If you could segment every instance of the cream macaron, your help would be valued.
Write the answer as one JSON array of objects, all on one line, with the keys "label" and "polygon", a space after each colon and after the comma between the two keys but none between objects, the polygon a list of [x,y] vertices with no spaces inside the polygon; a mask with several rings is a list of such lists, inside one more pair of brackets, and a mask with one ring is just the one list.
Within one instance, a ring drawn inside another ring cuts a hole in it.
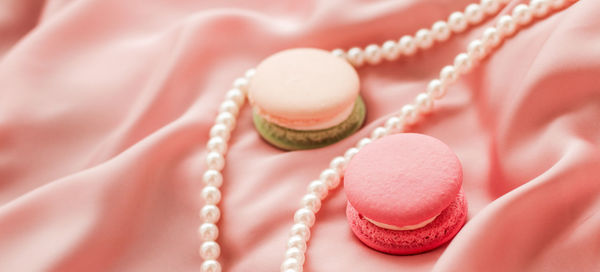
[{"label": "cream macaron", "polygon": [[277,147],[287,150],[312,149],[332,144],[350,135],[361,127],[366,113],[365,105],[359,95],[360,85],[358,74],[348,62],[324,50],[307,48],[286,50],[272,55],[259,64],[248,88],[248,97],[253,108],[254,124],[260,135],[268,142]]}]

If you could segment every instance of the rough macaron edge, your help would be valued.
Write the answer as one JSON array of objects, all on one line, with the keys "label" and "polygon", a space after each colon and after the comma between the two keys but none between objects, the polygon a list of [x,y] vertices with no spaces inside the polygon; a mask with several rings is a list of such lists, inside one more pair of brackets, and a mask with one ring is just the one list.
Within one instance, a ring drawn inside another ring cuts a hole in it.
[{"label": "rough macaron edge", "polygon": [[368,221],[347,202],[346,215],[352,231],[359,240],[368,246],[376,250],[386,253],[396,255],[408,255],[417,254],[429,251],[449,242],[459,231],[466,222],[468,210],[467,204],[462,189],[454,201],[444,210],[440,214],[433,222],[421,228],[413,230],[402,230],[398,231],[381,228]]},{"label": "rough macaron edge", "polygon": [[341,123],[333,127],[319,130],[297,130],[283,127],[268,121],[255,112],[253,112],[253,118],[254,124],[261,137],[271,144],[283,150],[297,150],[310,149],[322,147],[335,143],[349,136],[360,128],[364,122],[366,114],[366,107],[360,95],[357,99],[353,110],[349,117]]}]

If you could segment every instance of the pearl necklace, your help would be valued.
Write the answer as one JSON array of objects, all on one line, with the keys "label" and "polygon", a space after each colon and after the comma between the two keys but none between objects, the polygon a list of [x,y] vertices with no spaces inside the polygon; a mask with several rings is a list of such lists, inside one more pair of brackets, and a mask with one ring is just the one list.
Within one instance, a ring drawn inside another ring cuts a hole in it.
[{"label": "pearl necklace", "polygon": [[[453,63],[442,68],[439,77],[430,81],[424,92],[417,95],[414,102],[403,106],[398,114],[387,119],[383,126],[376,127],[369,137],[362,138],[355,146],[348,149],[343,155],[334,158],[327,169],[323,170],[318,179],[313,181],[308,185],[307,192],[301,199],[301,206],[293,215],[294,223],[291,228],[284,260],[281,266],[281,272],[302,272],[311,228],[315,223],[315,214],[320,210],[322,201],[328,194],[339,186],[345,165],[360,149],[374,140],[389,134],[402,132],[418,121],[421,116],[431,111],[435,100],[440,99],[444,96],[449,85],[456,81],[460,75],[467,73],[483,59],[505,39],[516,33],[520,28],[526,26],[535,18],[542,18],[554,10],[559,10],[578,0],[531,0],[529,5],[519,4],[512,11],[512,15],[504,15],[499,18],[495,26],[485,29],[481,38],[471,41],[468,45],[466,52],[458,54]],[[219,189],[223,182],[221,171],[224,167],[228,141],[236,123],[236,117],[246,98],[247,86],[256,70],[250,69],[246,74],[233,82],[233,88],[226,93],[225,101],[220,105],[219,112],[214,125],[210,130],[210,139],[207,144],[208,151],[206,158],[207,169],[203,176],[204,187],[201,193],[204,204],[200,211],[202,223],[198,230],[199,238],[203,241],[198,252],[203,259],[201,272],[219,272],[223,269],[218,261],[221,252],[220,247],[216,240],[219,234],[217,223],[220,217],[220,209],[216,206],[222,197]],[[465,30],[469,24],[474,25],[479,23],[487,16],[494,14],[511,0],[481,0],[480,4],[469,4],[463,12],[455,12],[450,15],[447,22],[439,21],[433,24],[431,29],[421,29],[413,36],[405,35],[397,41],[387,41],[380,46],[373,44],[367,46],[364,50],[358,47],[351,48],[346,52],[341,49],[332,50],[332,54],[344,59],[357,68],[367,63],[374,65],[384,60],[394,61],[401,55],[411,56],[419,49],[428,49],[436,42],[446,41],[453,32],[459,33]]]}]

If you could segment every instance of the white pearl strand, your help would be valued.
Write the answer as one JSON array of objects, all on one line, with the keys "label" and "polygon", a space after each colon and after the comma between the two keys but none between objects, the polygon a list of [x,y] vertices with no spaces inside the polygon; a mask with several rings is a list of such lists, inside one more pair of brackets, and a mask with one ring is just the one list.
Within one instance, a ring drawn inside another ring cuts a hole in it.
[{"label": "white pearl strand", "polygon": [[[417,95],[414,102],[402,107],[399,114],[388,118],[384,124],[374,129],[369,137],[362,138],[355,146],[350,148],[342,155],[334,158],[330,163],[328,168],[322,171],[318,179],[313,181],[308,185],[307,192],[301,199],[301,208],[294,213],[294,223],[291,228],[284,260],[281,266],[281,272],[302,272],[311,228],[315,222],[315,215],[321,208],[322,200],[326,198],[330,190],[336,189],[340,184],[344,168],[349,160],[362,148],[374,140],[389,134],[401,132],[414,123],[423,115],[431,111],[435,100],[440,99],[445,95],[448,86],[457,80],[458,76],[468,72],[506,38],[514,34],[519,28],[528,24],[535,18],[543,17],[553,10],[560,9],[577,0],[532,0],[529,5],[519,4],[513,10],[511,15],[504,15],[499,18],[495,27],[487,27],[481,38],[470,41],[466,52],[456,55],[453,65],[442,67],[439,78],[431,80],[423,93]],[[200,211],[201,225],[197,230],[202,243],[198,252],[203,259],[201,272],[219,272],[223,269],[218,261],[221,251],[217,241],[219,230],[216,224],[220,218],[220,210],[217,206],[221,199],[220,188],[223,182],[222,170],[225,165],[224,156],[227,150],[227,143],[235,126],[237,114],[245,102],[248,83],[256,71],[250,68],[244,76],[235,80],[232,89],[227,92],[225,101],[220,105],[215,124],[210,130],[210,139],[207,144],[208,151],[206,158],[207,169],[203,176],[204,187],[201,193],[204,204]],[[430,46],[430,39],[426,35],[432,35],[436,41],[442,41],[448,38],[450,30],[457,33],[463,31],[469,23],[481,22],[483,14],[493,14],[509,0],[481,0],[480,5],[472,4],[467,7],[464,14],[457,12],[450,15],[448,23],[436,21],[431,30],[417,32],[416,39],[405,35],[399,42],[387,41],[382,48],[367,45],[366,58],[361,49],[353,48],[347,53],[340,49],[332,50],[333,54],[346,59],[355,66],[363,65],[365,59],[369,63],[377,63],[382,59],[395,60],[401,52],[407,55],[413,54],[417,47],[425,49]],[[358,54],[364,60],[359,61]]]},{"label": "white pearl strand", "polygon": [[335,55],[344,58],[356,67],[359,67],[367,63],[373,65],[379,64],[383,60],[393,61],[397,59],[402,55],[409,56],[414,55],[418,49],[428,49],[432,47],[435,42],[442,42],[448,40],[452,33],[461,33],[470,25],[475,25],[483,21],[484,17],[492,15],[498,12],[500,8],[511,0],[481,0],[479,4],[474,3],[467,6],[464,12],[457,11],[451,14],[446,21],[441,20],[434,23],[430,29],[424,28],[417,31],[414,36],[408,35],[404,35],[398,40],[388,40],[381,45],[373,44],[366,46],[364,50],[358,47],[353,47],[346,52],[341,49],[336,49],[331,52]]}]

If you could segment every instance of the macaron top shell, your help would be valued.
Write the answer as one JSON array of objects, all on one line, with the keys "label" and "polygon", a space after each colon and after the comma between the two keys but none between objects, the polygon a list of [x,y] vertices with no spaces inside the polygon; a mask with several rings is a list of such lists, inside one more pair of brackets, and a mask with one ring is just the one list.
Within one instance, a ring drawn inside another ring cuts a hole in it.
[{"label": "macaron top shell", "polygon": [[449,147],[438,139],[422,134],[405,133],[387,136],[374,141],[361,149],[351,160],[346,169],[344,177],[344,190],[351,205],[362,215],[378,222],[396,226],[414,225],[436,216],[446,208],[456,197],[462,185],[462,168],[459,160]]},{"label": "macaron top shell", "polygon": [[[249,100],[260,115],[271,121],[275,120],[281,125],[285,125],[286,120],[292,122],[296,125],[304,123],[308,126],[314,127],[317,122],[326,122],[339,117],[340,113],[348,114],[354,103],[359,93],[359,77],[355,70],[349,63],[325,50],[305,48],[286,50],[275,54],[262,61],[257,67],[248,89]],[[343,116],[342,121],[348,116]]]}]

